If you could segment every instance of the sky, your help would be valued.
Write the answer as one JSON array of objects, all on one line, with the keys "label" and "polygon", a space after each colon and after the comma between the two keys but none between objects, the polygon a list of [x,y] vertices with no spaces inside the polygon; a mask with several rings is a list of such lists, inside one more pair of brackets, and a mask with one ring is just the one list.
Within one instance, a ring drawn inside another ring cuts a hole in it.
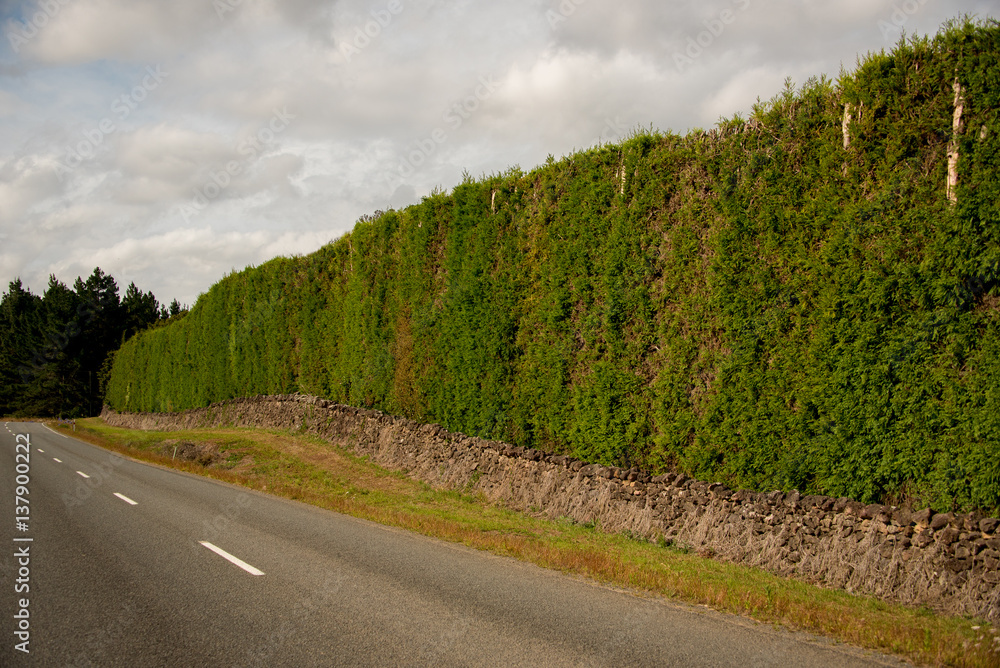
[{"label": "sky", "polygon": [[308,254],[349,231],[361,215],[416,203],[435,189],[449,192],[467,173],[478,177],[536,165],[602,143],[617,142],[639,128],[685,133],[749,111],[782,90],[787,77],[799,87],[811,77],[853,71],[860,55],[894,47],[901,34],[934,35],[945,21],[962,14],[1000,17],[998,0],[709,0],[689,3],[660,0],[55,0],[0,1],[0,278],[3,292],[15,277],[41,296],[52,274],[68,285],[99,267],[124,289],[131,282],[168,304],[173,298],[188,306],[225,275],[276,257]]}]

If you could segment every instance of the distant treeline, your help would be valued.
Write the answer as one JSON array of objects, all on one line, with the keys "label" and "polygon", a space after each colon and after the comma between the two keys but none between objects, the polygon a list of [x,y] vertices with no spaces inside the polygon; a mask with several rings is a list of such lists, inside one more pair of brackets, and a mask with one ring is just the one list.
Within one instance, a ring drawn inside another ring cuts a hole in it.
[{"label": "distant treeline", "polygon": [[[185,317],[130,340],[116,356],[106,399],[118,411],[175,411],[237,396],[298,391],[440,424],[454,430],[619,465],[679,471],[743,488],[798,490],[875,502],[911,501],[941,508],[1000,508],[1000,30],[995,21],[950,23],[934,39],[913,38],[887,53],[872,54],[835,82],[820,77],[756,106],[750,119],[725,119],[711,132],[639,133],[620,144],[597,147],[533,169],[467,180],[448,194],[434,194],[415,206],[362,219],[352,232],[305,258],[281,259],[229,276],[209,290]],[[950,186],[949,165],[957,167],[957,182]]]},{"label": "distant treeline", "polygon": [[19,279],[11,282],[0,303],[0,416],[74,417],[99,414],[102,405],[103,387],[109,368],[106,364],[109,354],[135,333],[183,311],[176,299],[169,308],[161,307],[151,292],[143,293],[132,282],[120,300],[115,280],[97,268],[88,279],[77,278],[72,290],[52,276],[43,297],[39,297],[26,290]]}]

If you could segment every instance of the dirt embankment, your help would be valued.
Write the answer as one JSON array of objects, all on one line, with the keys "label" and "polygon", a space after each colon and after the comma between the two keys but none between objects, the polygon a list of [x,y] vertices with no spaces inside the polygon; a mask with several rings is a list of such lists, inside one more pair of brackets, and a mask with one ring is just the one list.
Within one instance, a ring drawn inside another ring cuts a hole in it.
[{"label": "dirt embankment", "polygon": [[[652,476],[642,471],[607,467],[447,431],[438,425],[424,425],[402,418],[336,404],[315,397],[286,395],[239,399],[185,412],[120,414],[105,408],[101,417],[111,425],[146,430],[167,430],[225,426],[299,429],[355,451],[388,468],[407,471],[413,477],[438,486],[482,492],[490,500],[517,509],[597,523],[604,530],[665,539],[715,557],[905,604],[924,604],[948,612],[1000,619],[1000,520],[979,515],[906,511],[895,507],[863,504],[846,498],[738,491],[675,474]],[[195,448],[194,457],[212,456]]]}]

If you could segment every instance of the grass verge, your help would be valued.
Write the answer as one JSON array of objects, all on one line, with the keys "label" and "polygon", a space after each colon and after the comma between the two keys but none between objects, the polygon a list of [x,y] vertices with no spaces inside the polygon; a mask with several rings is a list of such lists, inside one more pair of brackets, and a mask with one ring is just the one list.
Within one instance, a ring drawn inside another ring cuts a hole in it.
[{"label": "grass verge", "polygon": [[[671,545],[656,545],[567,520],[551,520],[498,507],[471,494],[438,490],[312,436],[262,429],[211,429],[175,432],[151,432],[114,428],[96,418],[76,421],[75,437],[134,458],[181,469],[388,525],[399,527],[602,582],[722,611],[906,658],[918,664],[979,667],[1000,666],[1000,632],[985,621],[937,614],[929,610],[909,608],[777,576],[761,570],[715,561]],[[209,445],[216,454],[212,464],[175,460],[169,455],[176,440]],[[67,429],[51,422],[49,427]]]}]

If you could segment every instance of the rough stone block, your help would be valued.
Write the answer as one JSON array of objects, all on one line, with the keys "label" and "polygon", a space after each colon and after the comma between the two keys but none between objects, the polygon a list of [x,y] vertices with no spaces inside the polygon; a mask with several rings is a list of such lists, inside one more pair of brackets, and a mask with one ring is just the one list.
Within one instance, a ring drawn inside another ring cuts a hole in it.
[{"label": "rough stone block", "polygon": [[876,504],[869,504],[860,509],[858,516],[862,519],[874,519],[882,512],[883,506]]},{"label": "rough stone block", "polygon": [[964,559],[953,558],[945,560],[943,564],[944,568],[953,573],[961,573],[971,568],[971,561]]},{"label": "rough stone block", "polygon": [[899,526],[907,526],[911,524],[911,513],[903,509],[897,508],[891,512],[890,522]]},{"label": "rough stone block", "polygon": [[844,512],[854,516],[859,517],[866,505],[856,501],[848,501],[844,508]]},{"label": "rough stone block", "polygon": [[982,513],[974,510],[964,516],[963,521],[960,525],[960,528],[963,528],[967,531],[978,531],[980,521],[985,517]]},{"label": "rough stone block", "polygon": [[978,528],[982,533],[993,534],[1000,525],[1000,521],[996,518],[985,518],[979,521]]}]

